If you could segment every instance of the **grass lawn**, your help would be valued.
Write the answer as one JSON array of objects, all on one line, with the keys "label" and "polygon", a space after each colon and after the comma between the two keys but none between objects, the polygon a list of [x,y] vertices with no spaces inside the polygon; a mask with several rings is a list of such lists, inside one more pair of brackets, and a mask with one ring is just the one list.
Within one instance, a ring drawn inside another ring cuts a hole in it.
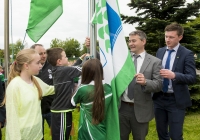
[{"label": "grass lawn", "polygon": [[[200,140],[200,111],[199,113],[195,113],[186,115],[184,125],[184,140]],[[150,123],[149,128],[149,132],[147,138],[146,136],[146,140],[158,140],[155,125],[155,120],[152,120]],[[77,130],[78,126],[79,114],[76,110],[73,114],[73,120],[75,127],[75,135],[70,139],[73,140],[77,140]],[[46,123],[45,125],[45,134],[44,136],[45,140],[51,140],[49,128],[48,127]],[[5,131],[4,128],[2,132],[4,135]],[[129,140],[132,140],[132,137],[131,134]],[[5,140],[4,136],[2,137],[4,138],[1,140]]]}]

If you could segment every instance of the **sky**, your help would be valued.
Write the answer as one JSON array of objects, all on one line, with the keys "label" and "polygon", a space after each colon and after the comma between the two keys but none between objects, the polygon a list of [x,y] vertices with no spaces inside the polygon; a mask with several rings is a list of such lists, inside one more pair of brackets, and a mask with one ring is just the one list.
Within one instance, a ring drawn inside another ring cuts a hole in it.
[{"label": "sky", "polygon": [[[51,40],[57,38],[57,39],[66,40],[66,38],[70,39],[71,38],[78,40],[80,44],[83,44],[85,39],[88,35],[88,1],[90,0],[63,0],[63,13],[61,16],[54,24],[44,35],[37,43],[43,44],[45,48],[49,48]],[[22,41],[24,40],[25,32],[25,31],[27,27],[30,8],[30,4],[31,0],[10,0],[10,15],[13,14],[10,17],[10,43],[16,43],[16,41],[20,39]],[[4,49],[4,0],[0,0],[0,49]],[[131,8],[126,5],[131,1],[129,0],[118,0],[120,11],[120,13],[131,16],[132,15],[134,15],[134,11],[129,9]],[[128,36],[129,33],[135,29],[135,25],[125,24],[123,24],[123,27],[125,36]],[[29,48],[34,42],[30,39],[28,35],[26,35],[25,42],[24,44],[26,48]],[[11,34],[11,30],[12,32],[12,37]]]}]

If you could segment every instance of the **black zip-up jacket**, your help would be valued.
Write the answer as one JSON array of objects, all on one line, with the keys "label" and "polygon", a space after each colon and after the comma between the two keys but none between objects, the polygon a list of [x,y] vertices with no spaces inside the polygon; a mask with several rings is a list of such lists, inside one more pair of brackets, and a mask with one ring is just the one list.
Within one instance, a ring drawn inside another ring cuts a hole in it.
[{"label": "black zip-up jacket", "polygon": [[[81,74],[81,68],[77,66],[53,66],[52,72],[53,76],[53,80],[55,89],[55,97],[52,103],[51,110],[53,112],[67,112],[74,108],[71,103],[71,98],[74,91],[74,78],[79,77]],[[74,65],[78,65],[82,63],[82,60],[78,59]]]},{"label": "black zip-up jacket", "polygon": [[[49,85],[53,85],[52,69],[52,65],[46,61],[42,68],[37,76],[38,77],[44,82]],[[54,95],[48,95],[50,96],[46,96],[42,98],[41,103],[41,108],[42,114],[46,114],[51,112],[50,109],[52,102],[54,98]]]}]

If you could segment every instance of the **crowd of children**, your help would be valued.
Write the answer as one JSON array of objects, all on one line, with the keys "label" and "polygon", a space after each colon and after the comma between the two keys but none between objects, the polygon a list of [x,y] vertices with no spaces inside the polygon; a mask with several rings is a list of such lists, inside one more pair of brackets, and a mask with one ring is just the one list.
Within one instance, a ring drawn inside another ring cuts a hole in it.
[{"label": "crowd of children", "polygon": [[[89,59],[82,65],[82,61],[87,54],[82,55],[75,63],[73,66],[68,66],[68,59],[66,56],[65,51],[61,48],[52,48],[47,50],[47,60],[52,66],[53,86],[45,84],[40,78],[36,77],[42,67],[39,54],[33,49],[25,49],[18,52],[16,59],[11,66],[7,85],[5,97],[4,97],[6,109],[6,140],[19,140],[23,139],[34,140],[40,140],[43,138],[42,127],[41,102],[42,97],[55,94],[51,107],[51,128],[52,140],[69,139],[70,132],[72,127],[72,113],[77,103],[80,103],[81,110],[80,113],[80,127],[78,134],[79,139],[85,140],[89,138],[100,139],[104,139],[106,135],[105,120],[105,115],[112,98],[111,87],[107,84],[103,83],[103,69],[99,59]],[[81,77],[81,83],[75,92],[74,84],[75,86],[74,79],[74,78]],[[3,125],[5,121],[5,111],[3,116],[0,109],[0,125]],[[0,93],[3,97],[4,92]],[[81,64],[82,68],[77,65]],[[91,131],[88,131],[88,126]],[[2,87],[1,91],[4,91]],[[2,103],[2,107],[4,107]]]}]

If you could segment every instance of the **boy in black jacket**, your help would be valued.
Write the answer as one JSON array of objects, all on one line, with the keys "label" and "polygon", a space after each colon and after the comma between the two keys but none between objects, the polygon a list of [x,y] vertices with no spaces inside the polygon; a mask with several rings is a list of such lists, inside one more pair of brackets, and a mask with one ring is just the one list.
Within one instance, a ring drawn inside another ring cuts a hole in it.
[{"label": "boy in black jacket", "polygon": [[[51,109],[52,115],[51,127],[52,133],[52,140],[60,140],[60,138],[62,138],[68,140],[69,138],[70,133],[72,125],[72,112],[74,108],[71,104],[71,98],[73,93],[74,87],[74,78],[79,77],[81,74],[81,68],[76,66],[67,66],[68,64],[68,59],[66,56],[65,51],[61,48],[52,48],[47,50],[47,59],[49,63],[53,66],[52,72],[53,76],[53,81],[55,89],[55,97],[52,103]],[[77,61],[74,65],[82,64],[82,60],[84,56],[85,58],[85,54],[84,53]]]}]

